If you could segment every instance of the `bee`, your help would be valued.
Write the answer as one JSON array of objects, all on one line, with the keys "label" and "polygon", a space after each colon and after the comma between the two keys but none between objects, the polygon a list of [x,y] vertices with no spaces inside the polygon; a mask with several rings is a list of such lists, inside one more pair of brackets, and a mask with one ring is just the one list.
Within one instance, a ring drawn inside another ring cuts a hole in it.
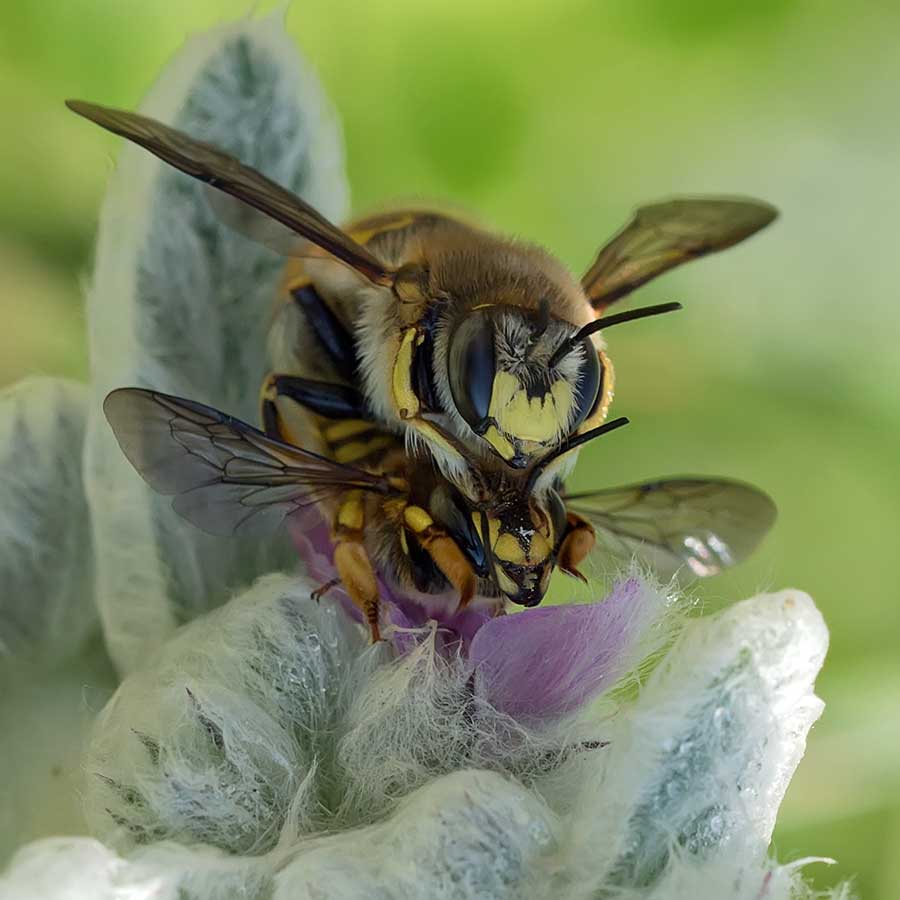
[{"label": "bee", "polygon": [[228,225],[295,258],[287,266],[271,344],[276,370],[261,387],[262,431],[194,401],[139,389],[114,390],[104,403],[106,414],[126,456],[153,488],[174,496],[174,509],[206,531],[231,534],[270,526],[312,504],[331,522],[336,571],[378,638],[378,568],[403,587],[433,596],[452,589],[464,606],[477,596],[498,607],[507,601],[530,607],[542,601],[554,567],[580,578],[578,567],[600,536],[612,552],[644,555],[664,574],[685,564],[698,576],[711,575],[747,556],[774,521],[774,504],[759,490],[727,479],[677,478],[574,496],[563,488],[581,446],[627,423],[624,418],[607,421],[615,377],[601,332],[615,324],[680,308],[673,303],[605,316],[607,307],[653,278],[690,259],[731,246],[772,222],[777,212],[759,201],[717,198],[680,199],[646,206],[602,249],[580,282],[557,260],[537,247],[509,240],[438,212],[407,210],[361,219],[340,230],[294,194],[223,152],[144,116],[70,100],[73,111],[147,149],[173,166],[211,186],[210,201]]}]

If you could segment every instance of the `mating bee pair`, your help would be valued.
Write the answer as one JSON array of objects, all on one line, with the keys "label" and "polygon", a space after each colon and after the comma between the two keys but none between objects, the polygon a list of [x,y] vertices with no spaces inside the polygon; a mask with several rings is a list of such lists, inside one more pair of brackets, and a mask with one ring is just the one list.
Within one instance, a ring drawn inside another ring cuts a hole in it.
[{"label": "mating bee pair", "polygon": [[643,555],[665,574],[685,564],[697,575],[712,575],[747,555],[774,521],[774,506],[765,494],[749,486],[722,479],[676,478],[574,495],[563,487],[581,445],[628,422],[605,422],[613,394],[613,369],[600,333],[614,324],[678,308],[673,303],[604,317],[607,306],[680,262],[738,243],[772,221],[776,211],[756,201],[709,198],[676,200],[645,207],[601,251],[580,283],[550,254],[434,212],[401,212],[364,219],[341,231],[292,193],[217,149],[139,115],[71,101],[70,108],[213,187],[209,200],[227,224],[290,255],[271,343],[276,368],[261,391],[263,431],[196,402],[141,389],[116,389],[104,401],[106,415],[126,456],[154,490],[173,496],[174,510],[207,532],[231,535],[275,527],[287,516],[314,504],[331,525],[336,569],[343,586],[379,638],[377,571],[425,603],[451,591],[463,606],[476,598],[500,609],[506,600],[530,607],[542,601],[555,567],[579,577],[578,567],[599,537],[610,553]]}]

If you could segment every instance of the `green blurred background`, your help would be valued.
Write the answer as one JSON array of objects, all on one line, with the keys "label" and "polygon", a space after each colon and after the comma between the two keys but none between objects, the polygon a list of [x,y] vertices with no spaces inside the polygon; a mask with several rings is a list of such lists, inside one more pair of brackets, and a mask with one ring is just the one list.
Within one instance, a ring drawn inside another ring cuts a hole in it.
[{"label": "green blurred background", "polygon": [[[619,381],[615,410],[634,424],[584,453],[575,485],[611,484],[663,474],[693,472],[734,475],[765,487],[780,504],[779,524],[754,561],[702,588],[709,609],[768,587],[797,586],[813,594],[830,624],[833,645],[818,690],[828,704],[782,810],[775,848],[785,861],[813,854],[833,856],[839,864],[807,870],[821,887],[853,874],[866,900],[893,899],[900,879],[900,605],[890,568],[900,531],[900,411],[898,365],[900,259],[896,210],[900,207],[899,6],[865,4],[853,16],[842,2],[658,0],[445,2],[306,0],[290,9],[287,21],[343,117],[355,211],[409,199],[449,201],[502,230],[543,243],[579,271],[637,203],[688,192],[744,193],[772,201],[783,211],[780,222],[744,246],[679,270],[640,292],[640,303],[680,299],[687,311],[611,334]],[[0,98],[5,122],[0,139],[0,297],[5,326],[0,332],[0,385],[33,371],[85,377],[87,366],[80,284],[88,272],[97,213],[117,142],[63,110],[62,98],[74,95],[132,109],[186,34],[246,13],[246,0],[142,1],[72,0],[52,5],[1,2]]]}]

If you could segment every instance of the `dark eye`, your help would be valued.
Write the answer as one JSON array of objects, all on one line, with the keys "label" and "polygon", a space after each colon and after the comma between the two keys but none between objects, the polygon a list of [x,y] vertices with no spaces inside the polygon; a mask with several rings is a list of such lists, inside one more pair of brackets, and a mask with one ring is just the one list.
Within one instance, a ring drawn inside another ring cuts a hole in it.
[{"label": "dark eye", "polygon": [[597,352],[592,343],[586,340],[584,343],[585,353],[584,363],[579,374],[579,379],[576,389],[576,414],[571,427],[572,433],[578,428],[596,407],[602,380],[602,370]]},{"label": "dark eye", "polygon": [[496,370],[493,321],[488,316],[477,314],[470,316],[457,328],[450,341],[448,364],[449,383],[454,402],[462,418],[477,432],[488,415]]},{"label": "dark eye", "polygon": [[546,504],[547,514],[553,530],[553,540],[558,545],[567,528],[567,512],[565,504],[557,490],[551,488],[548,492],[546,499]]}]

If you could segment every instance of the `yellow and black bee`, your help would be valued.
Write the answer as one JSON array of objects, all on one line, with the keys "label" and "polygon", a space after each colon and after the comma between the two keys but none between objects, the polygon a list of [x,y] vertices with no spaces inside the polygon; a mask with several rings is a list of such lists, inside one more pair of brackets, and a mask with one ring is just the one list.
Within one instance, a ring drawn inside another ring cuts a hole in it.
[{"label": "yellow and black bee", "polygon": [[539,604],[555,566],[575,576],[599,529],[610,550],[642,553],[664,572],[685,563],[698,575],[713,574],[747,555],[775,519],[772,501],[756,489],[724,479],[672,479],[576,496],[565,494],[563,486],[580,446],[628,421],[605,422],[613,394],[613,369],[600,332],[613,324],[678,308],[675,303],[604,317],[606,306],[673,266],[743,240],[773,220],[775,209],[758,201],[714,198],[681,199],[645,207],[604,247],[580,282],[557,260],[537,247],[509,240],[434,211],[405,211],[362,219],[340,230],[295,195],[215,148],[140,115],[72,101],[72,110],[139,144],[170,164],[217,189],[210,200],[230,225],[297,257],[286,270],[271,346],[276,371],[262,387],[262,431],[192,401],[134,389],[115,390],[105,402],[106,413],[128,458],[155,489],[175,496],[174,508],[207,531],[230,533],[283,518],[300,507],[315,503],[332,526],[335,567],[345,587],[378,635],[377,567],[405,587],[433,595],[453,588],[464,605],[476,596],[493,603]]}]

